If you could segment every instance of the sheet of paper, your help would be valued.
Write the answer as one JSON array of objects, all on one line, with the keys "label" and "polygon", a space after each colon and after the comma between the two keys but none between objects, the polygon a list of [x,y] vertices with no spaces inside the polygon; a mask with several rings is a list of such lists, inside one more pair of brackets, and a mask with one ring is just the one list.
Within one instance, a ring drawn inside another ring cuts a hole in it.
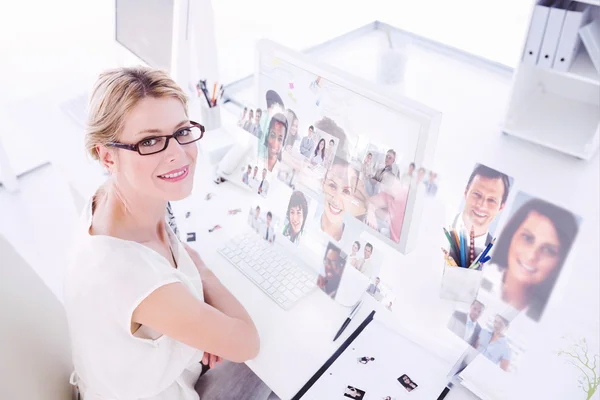
[{"label": "sheet of paper", "polygon": [[[380,322],[373,320],[302,398],[311,400],[343,398],[346,387],[351,386],[366,391],[364,399],[385,399],[387,395],[392,399],[416,399],[429,400],[437,398],[447,383],[446,377],[450,369],[451,365],[417,344],[389,329]],[[397,381],[402,375],[407,375],[415,388],[409,391]]]}]

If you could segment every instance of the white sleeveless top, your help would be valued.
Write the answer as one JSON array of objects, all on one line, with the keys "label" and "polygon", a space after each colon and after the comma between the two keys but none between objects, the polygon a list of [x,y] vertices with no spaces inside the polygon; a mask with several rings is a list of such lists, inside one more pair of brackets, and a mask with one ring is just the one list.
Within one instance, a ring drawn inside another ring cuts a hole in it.
[{"label": "white sleeveless top", "polygon": [[77,232],[64,282],[64,298],[71,339],[76,379],[85,400],[199,400],[194,385],[200,375],[203,352],[163,335],[163,336],[142,325],[135,334],[131,334],[131,320],[133,311],[147,296],[161,286],[176,282],[182,283],[196,297],[203,300],[203,290],[199,273],[184,247],[168,228],[169,237],[178,268],[174,269],[165,258],[153,250],[139,243],[101,235],[89,235],[92,218],[92,199],[85,207]]}]

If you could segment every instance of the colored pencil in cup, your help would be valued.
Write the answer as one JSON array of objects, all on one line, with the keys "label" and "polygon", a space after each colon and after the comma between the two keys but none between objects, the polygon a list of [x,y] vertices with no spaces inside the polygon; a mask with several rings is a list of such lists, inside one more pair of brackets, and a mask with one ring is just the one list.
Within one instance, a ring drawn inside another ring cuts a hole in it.
[{"label": "colored pencil in cup", "polygon": [[456,262],[452,256],[448,253],[448,251],[443,248],[442,249],[442,250],[444,254],[444,258],[450,266],[458,266]]},{"label": "colored pencil in cup", "polygon": [[469,258],[469,264],[471,264],[474,262],[475,258],[475,254],[474,235],[474,228],[472,225],[470,233],[470,239]]}]

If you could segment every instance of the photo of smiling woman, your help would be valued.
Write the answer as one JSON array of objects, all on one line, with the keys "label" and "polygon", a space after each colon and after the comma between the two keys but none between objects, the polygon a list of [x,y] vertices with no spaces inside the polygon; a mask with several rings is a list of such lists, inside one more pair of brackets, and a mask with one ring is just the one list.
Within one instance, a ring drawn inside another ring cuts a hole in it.
[{"label": "photo of smiling woman", "polygon": [[287,137],[288,125],[286,117],[280,113],[276,113],[271,119],[265,139],[264,144],[267,150],[267,160],[266,162],[268,171],[272,172],[277,162],[281,160],[281,156],[286,138]]},{"label": "photo of smiling woman", "polygon": [[[507,222],[494,247],[490,265],[485,266],[481,287],[494,295],[517,310],[524,312],[533,321],[539,321],[561,271],[578,231],[578,223],[576,217],[569,211],[537,198],[533,198],[522,204]],[[520,197],[528,196],[524,193],[518,193]]]},{"label": "photo of smiling woman", "polygon": [[311,158],[311,162],[315,165],[323,165],[325,156],[325,141],[324,139],[320,139],[315,149]]},{"label": "photo of smiling woman", "polygon": [[304,194],[299,191],[294,191],[290,197],[286,214],[286,223],[283,232],[283,236],[288,238],[293,243],[298,244],[301,236],[303,232],[308,213],[308,203]]}]

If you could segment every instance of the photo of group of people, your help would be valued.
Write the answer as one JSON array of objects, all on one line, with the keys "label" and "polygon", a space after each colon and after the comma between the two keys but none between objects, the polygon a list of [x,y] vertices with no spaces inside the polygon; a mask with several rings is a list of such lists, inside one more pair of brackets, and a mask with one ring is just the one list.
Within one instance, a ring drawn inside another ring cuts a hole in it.
[{"label": "photo of group of people", "polygon": [[[478,163],[470,176],[465,188],[462,209],[454,218],[451,225],[453,231],[474,232],[475,255],[479,255],[486,246],[491,248],[491,259],[482,266],[482,278],[478,292],[468,312],[455,312],[448,325],[452,331],[502,369],[508,371],[514,370],[514,352],[522,353],[522,348],[516,349],[510,344],[524,343],[542,317],[578,232],[580,220],[576,215],[556,205],[519,191],[513,200],[505,223],[495,240],[495,232],[500,216],[509,202],[513,179],[502,172]],[[483,312],[487,314],[487,327],[482,326],[477,322]]]},{"label": "photo of group of people", "polygon": [[249,208],[248,219],[248,225],[267,242],[272,243],[275,241],[276,235],[276,228],[278,221],[274,217],[272,211],[263,212],[258,204],[257,206]]},{"label": "photo of group of people", "polygon": [[267,196],[269,188],[269,182],[267,178],[267,171],[264,167],[259,174],[259,168],[256,164],[253,169],[252,165],[248,165],[245,171],[242,176],[242,182],[246,185],[250,187],[251,189],[256,190],[258,194],[264,197]]}]

